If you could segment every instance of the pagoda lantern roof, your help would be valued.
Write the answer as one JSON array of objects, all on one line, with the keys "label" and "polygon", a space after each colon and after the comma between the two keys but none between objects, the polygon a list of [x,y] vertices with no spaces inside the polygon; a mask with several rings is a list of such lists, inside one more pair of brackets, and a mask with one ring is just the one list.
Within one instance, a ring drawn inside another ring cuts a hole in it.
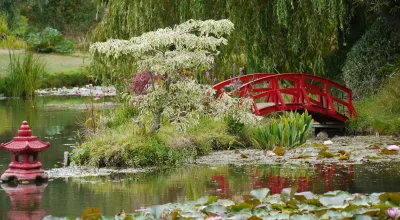
[{"label": "pagoda lantern roof", "polygon": [[4,148],[6,150],[13,153],[19,153],[38,152],[42,151],[51,145],[49,142],[45,142],[38,140],[36,136],[32,136],[32,132],[27,122],[28,121],[24,121],[21,126],[19,131],[18,132],[18,137],[14,137],[12,141],[9,142],[4,144],[0,144],[0,146]]}]

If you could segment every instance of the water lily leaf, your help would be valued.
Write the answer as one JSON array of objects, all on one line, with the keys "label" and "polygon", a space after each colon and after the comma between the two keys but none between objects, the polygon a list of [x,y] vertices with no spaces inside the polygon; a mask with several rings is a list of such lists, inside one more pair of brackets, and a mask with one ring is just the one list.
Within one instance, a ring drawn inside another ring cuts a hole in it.
[{"label": "water lily leaf", "polygon": [[281,192],[281,197],[283,201],[287,201],[293,198],[294,195],[297,191],[299,187],[296,183],[295,185],[294,185],[290,188],[284,188]]},{"label": "water lily leaf", "polygon": [[156,205],[149,208],[150,215],[151,214],[154,218],[159,219],[160,219],[163,212],[165,208],[163,205]]},{"label": "water lily leaf", "polygon": [[329,158],[331,158],[335,156],[333,153],[325,151],[326,150],[321,150],[318,155],[322,157]]},{"label": "water lily leaf", "polygon": [[207,205],[211,204],[218,200],[219,197],[217,196],[210,196],[207,201],[206,204]]},{"label": "water lily leaf", "polygon": [[286,152],[286,149],[282,147],[277,147],[273,150],[273,154],[274,153],[279,156],[284,156]]},{"label": "water lily leaf", "polygon": [[383,148],[381,151],[381,154],[386,155],[397,155],[398,153],[398,151],[388,150],[387,148]]},{"label": "water lily leaf", "polygon": [[83,220],[96,220],[100,218],[101,218],[102,214],[101,213],[100,208],[89,208],[85,209],[82,213],[82,216],[81,216]]},{"label": "water lily leaf", "polygon": [[291,220],[312,220],[316,219],[315,220],[319,218],[316,215],[312,214],[306,214],[302,215],[298,214],[295,214],[291,216],[290,219]]},{"label": "water lily leaf", "polygon": [[359,210],[359,214],[370,216],[377,216],[379,214],[380,210],[381,209],[362,209],[364,210]]},{"label": "water lily leaf", "polygon": [[371,195],[370,193],[369,199],[369,203],[373,205],[376,205],[380,203],[381,202],[379,197],[381,197],[379,196],[383,193],[372,193]]},{"label": "water lily leaf", "polygon": [[255,215],[253,215],[251,216],[246,220],[261,220],[263,219]]},{"label": "water lily leaf", "polygon": [[206,211],[208,213],[212,213],[214,214],[221,215],[225,213],[226,213],[227,210],[226,207],[225,207],[221,205],[209,205],[203,210]]},{"label": "water lily leaf", "polygon": [[282,201],[280,194],[273,194],[275,195],[268,196],[265,200],[264,202],[271,204],[275,204],[284,205],[286,204]]},{"label": "water lily leaf", "polygon": [[278,210],[282,210],[287,207],[285,206],[287,205],[277,204],[271,204],[271,209]]},{"label": "water lily leaf", "polygon": [[234,205],[236,204],[232,201],[228,199],[221,199],[217,200],[214,204],[221,205],[225,207],[228,207]]},{"label": "water lily leaf", "polygon": [[317,206],[308,204],[299,204],[297,205],[299,210],[304,211],[310,211],[317,210],[318,208]]},{"label": "water lily leaf", "polygon": [[297,202],[296,200],[288,200],[287,203],[287,207],[293,209],[298,209]]},{"label": "water lily leaf", "polygon": [[245,209],[238,211],[234,211],[232,210],[228,213],[229,217],[228,219],[246,219],[252,216],[253,214],[250,209]]},{"label": "water lily leaf", "polygon": [[260,189],[256,189],[251,191],[250,194],[253,198],[260,200],[258,201],[263,201],[264,198],[267,197],[267,196],[270,191],[271,190],[267,188],[264,188]]},{"label": "water lily leaf", "polygon": [[252,210],[254,206],[253,205],[253,204],[246,203],[242,203],[240,204],[231,206],[231,210],[237,212],[242,211],[240,210],[247,209]]},{"label": "water lily leaf", "polygon": [[313,192],[307,191],[305,192],[295,193],[294,196],[294,198],[300,201],[308,200],[317,198],[319,198],[312,193]]},{"label": "water lily leaf", "polygon": [[196,200],[196,205],[205,205],[207,202],[209,198],[208,196],[202,196],[204,197],[200,197],[200,198]]},{"label": "water lily leaf", "polygon": [[314,198],[316,199],[311,199],[304,201],[307,203],[305,204],[313,205],[319,207],[324,206],[320,203],[319,198]]},{"label": "water lily leaf", "polygon": [[348,200],[352,199],[353,197],[350,193],[342,192],[338,192],[335,196],[323,194],[325,195],[321,196],[319,200],[322,205],[334,208],[344,208],[349,204],[345,204],[345,201]]},{"label": "water lily leaf", "polygon": [[369,205],[368,201],[366,197],[360,197],[362,198],[357,198],[351,201],[350,203],[358,206],[369,206]]},{"label": "water lily leaf", "polygon": [[188,212],[190,211],[187,212],[179,213],[179,216],[185,219],[191,219],[191,218],[193,219],[204,218],[205,215],[203,213],[195,211],[192,211]]},{"label": "water lily leaf", "polygon": [[248,158],[248,155],[244,154],[240,154],[240,157],[243,158]]},{"label": "water lily leaf", "polygon": [[372,217],[371,217],[367,215],[354,215],[353,220],[372,220]]},{"label": "water lily leaf", "polygon": [[263,218],[264,219],[273,219],[282,220],[286,220],[290,218],[290,214],[288,213],[280,213],[274,214],[272,211],[271,213],[271,217]]},{"label": "water lily leaf", "polygon": [[328,210],[325,214],[320,217],[320,219],[343,219],[347,217],[351,217],[354,216],[350,213],[342,211],[336,211]]},{"label": "water lily leaf", "polygon": [[400,193],[384,193],[379,196],[379,200],[383,202],[391,202],[395,204],[396,206],[400,205]]}]

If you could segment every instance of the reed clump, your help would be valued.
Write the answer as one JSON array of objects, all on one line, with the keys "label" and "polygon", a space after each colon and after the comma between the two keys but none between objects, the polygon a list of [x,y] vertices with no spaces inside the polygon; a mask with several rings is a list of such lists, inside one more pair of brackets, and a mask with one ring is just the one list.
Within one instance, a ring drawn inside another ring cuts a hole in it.
[{"label": "reed clump", "polygon": [[28,51],[23,54],[16,54],[10,51],[9,54],[10,63],[9,66],[8,73],[5,77],[0,77],[0,93],[4,94],[4,96],[13,97],[20,97],[33,98],[35,94],[35,90],[39,88],[39,82],[44,73],[45,64],[39,57]]}]

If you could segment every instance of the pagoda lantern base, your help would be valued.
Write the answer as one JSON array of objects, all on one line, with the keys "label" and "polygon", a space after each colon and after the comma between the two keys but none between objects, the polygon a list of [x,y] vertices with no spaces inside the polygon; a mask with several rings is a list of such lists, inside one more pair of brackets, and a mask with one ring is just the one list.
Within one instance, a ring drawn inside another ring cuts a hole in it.
[{"label": "pagoda lantern base", "polygon": [[26,170],[17,169],[9,168],[1,175],[0,179],[4,182],[10,182],[19,181],[17,182],[27,181],[31,182],[38,181],[46,181],[48,180],[48,176],[46,175],[42,169]]},{"label": "pagoda lantern base", "polygon": [[16,181],[20,182],[25,181],[48,180],[48,177],[41,168],[42,168],[42,164],[38,161],[38,154],[45,149],[50,146],[50,143],[38,140],[36,136],[32,136],[32,132],[27,122],[25,120],[21,126],[20,130],[18,132],[18,137],[14,137],[12,141],[4,144],[0,144],[4,149],[12,153],[12,161],[9,165],[9,168],[5,172],[0,178],[3,182]]}]

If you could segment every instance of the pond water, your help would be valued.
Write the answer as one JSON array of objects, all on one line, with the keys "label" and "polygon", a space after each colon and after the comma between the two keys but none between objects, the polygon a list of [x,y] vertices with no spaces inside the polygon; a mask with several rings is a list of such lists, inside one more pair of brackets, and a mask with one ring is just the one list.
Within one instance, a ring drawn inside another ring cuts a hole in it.
[{"label": "pond water", "polygon": [[[193,200],[206,195],[217,195],[223,198],[229,198],[249,193],[251,189],[267,187],[271,189],[272,193],[278,193],[284,188],[298,183],[300,191],[311,191],[315,193],[322,193],[332,190],[344,190],[353,193],[366,193],[390,191],[400,192],[400,172],[398,168],[400,163],[372,164],[352,165],[330,164],[311,166],[306,164],[301,166],[279,165],[237,166],[226,165],[212,166],[189,165],[173,169],[162,169],[146,173],[127,175],[120,174],[105,177],[68,178],[51,180],[47,183],[40,186],[25,185],[11,186],[3,184],[0,189],[0,219],[39,219],[49,215],[61,217],[70,216],[75,217],[79,216],[83,210],[89,207],[99,207],[104,215],[111,216],[116,214],[122,209],[129,213],[137,209],[153,205],[174,202],[183,202]],[[52,107],[67,103],[83,103],[80,99],[66,99],[40,98],[35,103],[18,100],[6,100],[0,101],[0,142],[4,143],[12,139],[15,135],[22,121],[27,119],[34,134],[42,140],[51,142],[51,147],[47,149],[39,156],[46,170],[63,161],[63,151],[68,150],[76,143],[76,132],[80,127],[79,122],[83,121],[86,115],[86,111]],[[10,160],[10,154],[0,148],[0,172],[4,172]]]}]

